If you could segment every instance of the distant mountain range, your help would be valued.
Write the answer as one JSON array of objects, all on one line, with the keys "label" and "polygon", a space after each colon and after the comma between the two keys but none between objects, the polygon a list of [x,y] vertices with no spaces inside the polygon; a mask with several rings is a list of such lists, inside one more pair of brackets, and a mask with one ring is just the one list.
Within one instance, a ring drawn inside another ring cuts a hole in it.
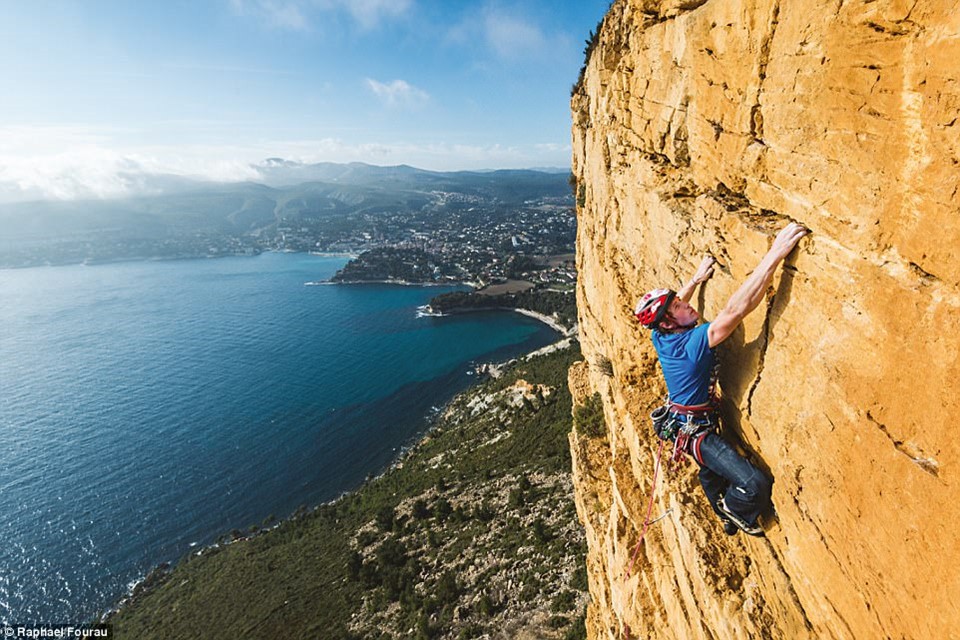
[{"label": "distant mountain range", "polygon": [[254,166],[262,178],[261,182],[271,186],[283,186],[314,182],[360,185],[397,186],[436,189],[448,188],[449,190],[474,189],[481,186],[502,186],[506,183],[513,182],[539,183],[543,181],[542,173],[554,176],[559,173],[568,174],[569,170],[554,169],[542,170],[537,169],[441,172],[419,169],[408,165],[380,166],[357,162],[345,164],[335,163],[320,163],[308,164],[276,158],[270,158]]},{"label": "distant mountain range", "polygon": [[143,176],[139,182],[159,194],[111,200],[33,201],[0,205],[0,246],[27,242],[95,236],[153,238],[202,233],[242,234],[252,232],[286,218],[417,211],[447,192],[482,198],[487,204],[519,205],[528,199],[570,197],[567,173],[524,170],[433,172],[406,166],[378,166],[359,163],[342,164],[330,163],[305,164],[273,157],[255,166],[262,178],[261,182],[219,183],[196,181],[176,176]]}]

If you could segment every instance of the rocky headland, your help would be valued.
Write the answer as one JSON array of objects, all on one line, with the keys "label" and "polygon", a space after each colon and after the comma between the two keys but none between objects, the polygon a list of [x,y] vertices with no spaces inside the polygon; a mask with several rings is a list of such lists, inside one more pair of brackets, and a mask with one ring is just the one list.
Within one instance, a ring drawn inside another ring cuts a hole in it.
[{"label": "rocky headland", "polygon": [[531,638],[584,639],[584,611],[586,599],[585,534],[575,514],[567,437],[571,426],[571,397],[566,382],[568,368],[580,355],[575,345],[503,366],[499,378],[486,380],[455,398],[436,419],[428,434],[382,475],[335,501],[312,509],[303,508],[287,520],[235,531],[220,542],[155,571],[109,620],[117,638],[262,638]]}]

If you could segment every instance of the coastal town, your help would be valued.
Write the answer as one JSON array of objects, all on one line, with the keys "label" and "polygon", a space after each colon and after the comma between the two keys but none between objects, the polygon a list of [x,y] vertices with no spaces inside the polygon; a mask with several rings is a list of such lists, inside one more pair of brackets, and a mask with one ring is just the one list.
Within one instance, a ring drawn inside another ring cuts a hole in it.
[{"label": "coastal town", "polygon": [[439,282],[467,282],[479,287],[516,280],[563,285],[574,284],[576,277],[572,262],[576,222],[569,198],[544,198],[525,202],[520,206],[508,207],[455,193],[439,193],[434,203],[420,211],[376,215],[364,214],[348,220],[352,226],[341,225],[335,229],[321,220],[296,228],[280,225],[273,245],[280,249],[356,252],[360,254],[333,278],[339,282],[352,282],[393,280],[422,283]]},{"label": "coastal town", "polygon": [[[141,260],[252,256],[267,251],[336,253],[357,256],[337,281],[403,280],[411,282],[469,282],[480,286],[523,277],[539,283],[573,284],[574,273],[554,257],[573,253],[576,227],[572,193],[565,174],[530,171],[507,172],[503,175],[429,172],[397,169],[394,173],[357,178],[359,184],[316,182],[277,188],[253,184],[221,185],[201,191],[134,199],[75,203],[24,203],[0,206],[0,221],[7,229],[0,241],[0,268]],[[362,167],[370,173],[379,168]]]},{"label": "coastal town", "polygon": [[363,239],[379,243],[349,261],[331,280],[340,283],[387,282],[427,284],[468,284],[475,291],[446,293],[432,299],[429,306],[430,313],[443,314],[495,308],[525,309],[546,318],[555,318],[567,330],[576,324],[575,282],[576,274],[574,249],[576,220],[571,204],[560,202],[531,201],[516,209],[485,207],[474,201],[468,211],[412,217],[396,215],[389,225],[376,224],[379,236],[374,238],[370,232],[363,232]]}]

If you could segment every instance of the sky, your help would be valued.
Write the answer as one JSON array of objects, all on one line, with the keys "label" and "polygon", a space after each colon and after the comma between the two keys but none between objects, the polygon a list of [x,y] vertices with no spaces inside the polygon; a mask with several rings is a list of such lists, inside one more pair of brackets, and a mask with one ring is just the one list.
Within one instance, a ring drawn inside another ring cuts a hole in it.
[{"label": "sky", "polygon": [[568,167],[570,159],[569,93],[583,62],[584,42],[607,10],[610,0],[166,0],[159,2],[112,0],[5,0],[0,5],[0,202],[32,198],[110,198],[134,194],[140,174],[170,174],[225,181],[257,179],[255,164],[273,156],[301,162],[364,162],[380,165],[407,164],[431,170]]}]

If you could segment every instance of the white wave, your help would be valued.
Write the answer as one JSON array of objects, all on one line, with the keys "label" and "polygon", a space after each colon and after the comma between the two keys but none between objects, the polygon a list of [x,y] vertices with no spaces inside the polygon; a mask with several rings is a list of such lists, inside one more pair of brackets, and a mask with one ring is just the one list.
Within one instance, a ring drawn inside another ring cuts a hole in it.
[{"label": "white wave", "polygon": [[433,311],[430,307],[430,305],[422,305],[417,307],[416,318],[429,317],[442,317],[445,315],[441,312]]}]

